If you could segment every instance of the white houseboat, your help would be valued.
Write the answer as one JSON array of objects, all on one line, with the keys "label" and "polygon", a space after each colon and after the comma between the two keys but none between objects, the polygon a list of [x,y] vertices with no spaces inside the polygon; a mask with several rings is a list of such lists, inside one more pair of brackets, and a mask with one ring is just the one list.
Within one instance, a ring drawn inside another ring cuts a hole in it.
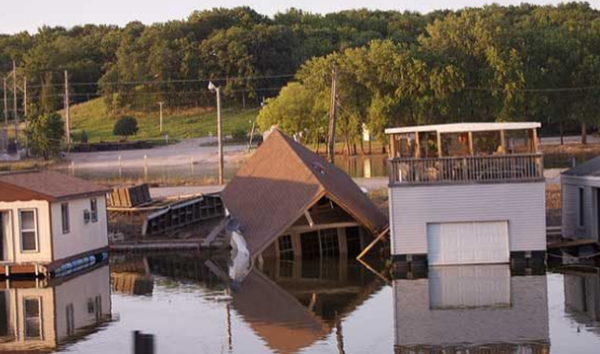
[{"label": "white houseboat", "polygon": [[89,182],[58,173],[46,171],[47,172],[27,172],[0,174],[0,275],[8,277],[15,275],[60,276],[94,264],[107,257],[108,244],[106,202],[107,189]]},{"label": "white houseboat", "polygon": [[513,259],[544,259],[546,247],[545,204],[545,189],[543,159],[539,146],[536,129],[540,127],[540,123],[464,123],[460,124],[431,125],[386,129],[390,139],[389,184],[391,239],[391,251],[395,260],[404,263],[438,265],[500,263],[508,263]]}]

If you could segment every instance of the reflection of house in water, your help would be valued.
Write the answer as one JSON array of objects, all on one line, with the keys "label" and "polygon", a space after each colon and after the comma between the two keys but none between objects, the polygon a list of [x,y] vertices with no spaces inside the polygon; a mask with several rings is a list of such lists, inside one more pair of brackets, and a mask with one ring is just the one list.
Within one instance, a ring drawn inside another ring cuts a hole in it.
[{"label": "reflection of house in water", "polygon": [[394,280],[394,287],[396,338],[396,353],[466,353],[465,348],[469,348],[469,353],[549,353],[549,336],[547,294],[547,281],[545,276],[531,276],[511,277],[509,265],[487,265],[485,266],[458,266],[434,268],[429,269],[429,279],[409,280]]},{"label": "reflection of house in water", "polygon": [[354,257],[380,233],[387,230],[387,220],[385,216],[344,172],[277,130],[274,130],[223,191],[222,197],[226,208],[232,217],[239,222],[239,231],[246,241],[251,257],[272,256],[284,259],[326,257]]},{"label": "reflection of house in water", "polygon": [[0,292],[0,352],[6,351],[19,352],[43,352],[55,350],[59,345],[77,340],[99,329],[99,326],[110,318],[111,309],[109,267],[105,265],[73,278],[63,278],[52,281],[47,286],[40,286],[40,281],[21,281],[9,282],[10,286]]},{"label": "reflection of house in water", "polygon": [[146,257],[131,257],[125,262],[114,262],[111,267],[111,274],[110,274],[112,289],[115,292],[133,295],[148,295],[152,294],[154,286],[154,281],[150,271]]},{"label": "reflection of house in water", "polygon": [[596,272],[591,273],[585,272],[567,271],[564,275],[565,303],[565,311],[577,322],[600,333],[600,273]]},{"label": "reflection of house in water", "polygon": [[265,262],[263,271],[255,269],[245,278],[240,291],[233,293],[233,307],[270,348],[279,353],[295,353],[326,337],[336,328],[338,345],[343,346],[341,322],[341,318],[351,313],[375,292],[383,286],[383,282],[376,278],[363,267],[353,262],[349,263],[342,260],[334,262],[294,262],[291,268],[278,266],[276,262]]}]

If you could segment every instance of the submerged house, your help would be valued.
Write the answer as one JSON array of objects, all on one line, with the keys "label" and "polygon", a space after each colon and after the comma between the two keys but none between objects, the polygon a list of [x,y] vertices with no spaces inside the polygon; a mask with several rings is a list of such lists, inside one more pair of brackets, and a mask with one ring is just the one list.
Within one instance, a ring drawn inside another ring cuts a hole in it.
[{"label": "submerged house", "polygon": [[538,145],[537,130],[539,123],[465,123],[394,128],[385,130],[390,137],[389,186],[392,254],[398,262],[412,262],[433,265],[494,263],[508,263],[512,259],[538,259],[543,263],[546,248],[545,193],[543,158]]},{"label": "submerged house", "polygon": [[564,238],[577,239],[584,239],[595,240],[598,244],[600,237],[600,156],[593,159],[571,169],[566,171],[561,174],[562,209],[562,232]]},{"label": "submerged house", "polygon": [[255,259],[260,256],[289,260],[299,257],[304,259],[315,258],[356,257],[376,236],[387,231],[388,223],[386,216],[377,208],[347,174],[281,132],[275,129],[227,185],[222,194],[222,198],[229,215],[239,223],[239,233],[245,241],[251,258]]},{"label": "submerged house", "polygon": [[0,272],[6,277],[20,274],[32,275],[57,276],[64,275],[76,269],[94,264],[107,256],[108,242],[106,204],[105,197],[107,189],[87,181],[54,172],[28,172],[0,174]]}]

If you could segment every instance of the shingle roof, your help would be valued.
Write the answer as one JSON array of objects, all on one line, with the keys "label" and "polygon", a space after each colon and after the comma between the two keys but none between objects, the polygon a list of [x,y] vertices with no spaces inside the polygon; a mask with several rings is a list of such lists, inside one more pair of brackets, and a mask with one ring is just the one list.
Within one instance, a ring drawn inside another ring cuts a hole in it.
[{"label": "shingle roof", "polygon": [[224,189],[222,197],[226,207],[232,216],[240,222],[240,229],[248,245],[251,256],[255,257],[261,252],[310,208],[323,197],[328,197],[353,217],[363,226],[376,235],[388,226],[388,219],[368,198],[347,174],[281,132],[275,129]]},{"label": "shingle roof", "polygon": [[589,176],[600,176],[600,156],[592,159],[562,173],[563,175],[580,177]]},{"label": "shingle roof", "polygon": [[35,171],[31,172],[18,172],[14,173],[0,174],[0,201],[8,202],[19,200],[30,200],[34,199],[51,201],[102,194],[108,192],[109,189],[84,180],[56,172],[50,171]]}]

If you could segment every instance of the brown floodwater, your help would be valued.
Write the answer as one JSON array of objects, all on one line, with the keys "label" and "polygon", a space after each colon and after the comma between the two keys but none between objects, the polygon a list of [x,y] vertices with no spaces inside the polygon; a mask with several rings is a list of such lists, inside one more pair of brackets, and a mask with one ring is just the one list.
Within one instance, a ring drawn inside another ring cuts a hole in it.
[{"label": "brown floodwater", "polygon": [[277,262],[264,262],[262,270],[254,269],[240,284],[227,281],[227,260],[202,258],[194,254],[158,255],[112,256],[111,263],[71,278],[51,283],[15,283],[0,296],[0,352],[97,353],[132,353],[133,331],[140,331],[154,339],[155,353],[551,353],[559,354],[597,353],[600,346],[600,273],[594,267],[537,275],[514,275],[507,265],[465,266],[431,268],[424,279],[387,279],[354,262],[334,260]]}]

